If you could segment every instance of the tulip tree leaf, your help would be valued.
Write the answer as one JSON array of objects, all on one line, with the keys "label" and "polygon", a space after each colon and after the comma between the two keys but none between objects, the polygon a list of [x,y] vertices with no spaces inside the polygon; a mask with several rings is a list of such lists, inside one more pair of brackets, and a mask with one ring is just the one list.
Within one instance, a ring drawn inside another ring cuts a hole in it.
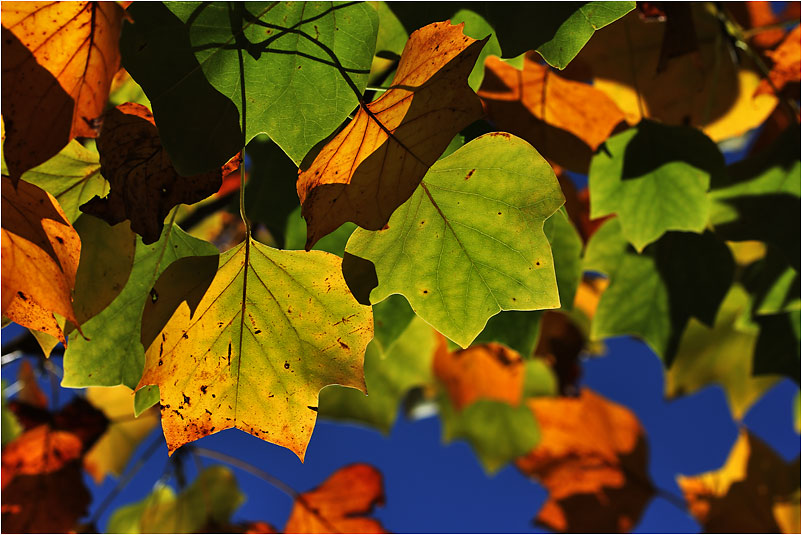
[{"label": "tulip tree leaf", "polygon": [[693,316],[706,325],[712,326],[719,307],[733,281],[734,263],[729,248],[709,232],[701,234],[674,232],[668,234],[639,254],[630,247],[623,235],[618,218],[614,218],[599,228],[588,243],[584,260],[584,270],[603,272],[610,278],[610,284],[601,297],[591,325],[590,339],[595,340],[628,334],[640,337],[668,364],[672,362],[681,335],[689,319]]},{"label": "tulip tree leaf", "polygon": [[723,158],[717,146],[701,132],[693,128],[666,126],[645,119],[635,127],[610,138],[592,159],[589,174],[589,184],[591,203],[591,218],[598,218],[614,213],[618,215],[624,236],[640,251],[669,230],[702,232],[708,220],[710,201],[707,194],[711,180],[718,181],[726,171]]},{"label": "tulip tree leaf", "polygon": [[319,390],[332,383],[364,390],[363,355],[373,333],[372,310],[357,303],[342,278],[339,258],[326,252],[279,251],[249,239],[216,258],[187,258],[176,263],[161,276],[154,289],[161,298],[148,309],[142,331],[155,329],[161,319],[166,322],[146,351],[145,371],[139,385],[159,385],[163,429],[170,453],[185,443],[225,429],[238,428],[262,439],[292,449],[302,460],[316,420]]},{"label": "tulip tree leaf", "polygon": [[527,142],[505,133],[491,133],[477,138],[432,166],[411,198],[396,210],[385,229],[373,232],[357,228],[346,246],[346,254],[373,262],[379,283],[370,295],[371,302],[378,303],[396,292],[404,295],[418,315],[461,346],[467,347],[483,329],[489,318],[502,310],[533,310],[559,307],[559,298],[550,248],[542,224],[564,201],[558,182],[549,164]]},{"label": "tulip tree leaf", "polygon": [[[142,315],[146,300],[152,299],[151,290],[159,275],[174,261],[185,256],[217,254],[217,249],[211,244],[188,235],[176,225],[166,226],[159,241],[149,245],[143,245],[141,238],[137,238],[132,268],[126,284],[114,300],[101,312],[82,325],[82,329],[87,338],[72,335],[64,355],[64,375],[62,385],[68,387],[101,386],[114,386],[122,384],[134,389],[141,377],[144,363],[144,348],[140,342],[140,328]],[[138,412],[147,408],[141,401],[137,405]]]}]

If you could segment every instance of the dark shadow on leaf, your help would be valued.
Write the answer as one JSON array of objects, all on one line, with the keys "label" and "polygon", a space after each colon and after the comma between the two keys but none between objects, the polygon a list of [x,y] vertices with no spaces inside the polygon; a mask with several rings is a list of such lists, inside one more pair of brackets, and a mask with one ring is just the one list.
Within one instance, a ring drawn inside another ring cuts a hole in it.
[{"label": "dark shadow on leaf", "polygon": [[753,366],[753,375],[778,374],[785,375],[799,384],[802,371],[800,364],[800,340],[798,336],[799,312],[754,317],[754,321],[760,326],[760,332],[755,348]]},{"label": "dark shadow on leaf", "polygon": [[378,280],[375,265],[370,261],[346,252],[345,251],[342,264],[342,270],[345,281],[350,291],[359,303],[367,306],[371,306],[370,297],[371,291],[378,286]]},{"label": "dark shadow on leaf", "polygon": [[35,58],[10,30],[2,27],[2,71],[3,77],[1,107],[6,137],[3,150],[10,177],[15,186],[24,172],[48,160],[59,152],[69,142],[74,110],[74,102],[48,70],[38,64]]}]

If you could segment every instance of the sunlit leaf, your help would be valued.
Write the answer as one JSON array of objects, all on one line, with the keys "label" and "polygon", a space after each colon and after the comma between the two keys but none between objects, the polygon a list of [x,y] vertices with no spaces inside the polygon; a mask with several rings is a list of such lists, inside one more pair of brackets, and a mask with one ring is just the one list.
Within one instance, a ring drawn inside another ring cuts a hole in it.
[{"label": "sunlit leaf", "polygon": [[768,80],[762,80],[755,93],[757,95],[768,93],[772,93],[776,90],[782,90],[787,84],[800,81],[800,46],[801,28],[798,24],[784,39],[776,49],[772,51],[767,51],[766,55],[772,60],[773,64]]}]

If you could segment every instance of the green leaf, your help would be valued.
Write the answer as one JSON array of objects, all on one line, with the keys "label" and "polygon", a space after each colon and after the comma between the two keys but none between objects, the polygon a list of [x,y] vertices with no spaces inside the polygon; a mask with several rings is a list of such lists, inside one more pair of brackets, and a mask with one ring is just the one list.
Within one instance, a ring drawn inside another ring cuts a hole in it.
[{"label": "green leaf", "polygon": [[753,296],[753,310],[755,315],[769,315],[800,310],[800,274],[788,264],[785,255],[774,246],[768,245],[766,257],[746,267],[743,280],[746,287]]},{"label": "green leaf", "polygon": [[458,439],[464,439],[470,443],[486,471],[492,475],[507,463],[531,451],[540,440],[540,431],[532,411],[525,404],[515,407],[499,401],[481,399],[466,407],[461,411],[456,411],[448,400],[440,401],[444,441],[449,442]]},{"label": "green leaf", "polygon": [[711,180],[718,181],[726,171],[723,157],[715,144],[701,132],[693,128],[668,126],[645,120],[635,127],[610,138],[592,159],[589,174],[589,183],[592,219],[615,213],[618,217],[625,237],[640,251],[669,230],[682,230],[701,233],[707,225],[710,203],[707,193]]},{"label": "green leaf", "polygon": [[288,229],[288,217],[295,211],[300,212],[300,205],[295,186],[298,174],[296,166],[278,146],[264,134],[255,137],[247,146],[245,151],[250,160],[250,166],[248,170],[248,178],[245,188],[245,212],[252,225],[265,224],[278,247],[284,247],[285,233]]},{"label": "green leaf", "polygon": [[694,316],[707,325],[712,325],[719,307],[733,280],[734,264],[730,250],[709,232],[701,234],[670,232],[639,255],[630,247],[622,234],[618,218],[613,218],[598,229],[587,245],[583,269],[605,273],[610,278],[610,285],[602,295],[591,325],[590,339],[596,341],[612,336],[631,335],[640,337],[669,365],[676,351],[679,339],[689,319]]},{"label": "green leaf", "polygon": [[221,466],[212,466],[204,470],[191,485],[176,496],[172,488],[162,484],[157,485],[151,494],[139,502],[121,507],[113,512],[106,528],[106,532],[131,534],[146,533],[198,533],[208,525],[225,525],[233,514],[245,500],[245,496],[241,493],[233,474],[228,468]]},{"label": "green leaf", "polygon": [[690,320],[681,338],[676,357],[666,373],[666,396],[673,397],[690,394],[712,384],[717,384],[723,387],[734,417],[740,420],[752,404],[777,382],[777,377],[753,377],[753,356],[758,334],[757,325],[745,326],[739,325],[739,319],[749,307],[749,297],[742,287],[734,285],[722,304],[712,329],[694,319]]},{"label": "green leaf", "polygon": [[785,375],[798,383],[800,376],[800,311],[794,311],[789,313],[761,316],[757,316],[753,319],[760,327],[760,332],[755,350],[753,371],[755,375],[774,374]]},{"label": "green leaf", "polygon": [[270,442],[288,448],[302,460],[316,421],[319,391],[330,383],[364,389],[363,354],[374,333],[371,309],[358,304],[348,290],[340,270],[341,259],[321,251],[279,251],[249,239],[218,257],[183,258],[166,269],[153,288],[159,300],[146,306],[142,332],[157,333],[146,351],[145,370],[139,385],[159,385],[163,430],[170,453],[189,441],[230,428],[238,428]]},{"label": "green leaf", "polygon": [[553,370],[544,360],[539,358],[525,361],[525,374],[523,392],[523,399],[544,396],[553,396],[558,394],[558,388],[557,379]]},{"label": "green leaf", "polygon": [[713,202],[710,221],[716,228],[716,233],[723,239],[735,241],[758,240],[775,245],[794,269],[800,271],[800,205],[800,158],[799,154],[800,138],[799,128],[791,127],[763,152],[732,165],[725,180],[715,182],[711,195]]},{"label": "green leaf", "polygon": [[324,388],[320,394],[319,414],[324,417],[363,422],[388,434],[394,423],[398,412],[398,407],[405,394],[414,387],[422,386],[432,382],[432,359],[438,344],[438,338],[435,331],[425,322],[415,317],[395,342],[386,349],[375,339],[369,345],[366,352],[364,369],[368,396],[356,390],[336,385]]},{"label": "green leaf", "polygon": [[15,415],[7,406],[7,400],[5,394],[7,384],[3,381],[0,385],[0,393],[2,405],[0,407],[1,426],[0,433],[2,444],[4,446],[13,440],[22,433],[23,429]]},{"label": "green leaf", "polygon": [[[346,244],[351,235],[358,226],[351,222],[346,222],[339,227],[334,231],[318,240],[312,248],[314,250],[319,250],[331,253],[341,257],[343,256]],[[297,250],[301,250],[305,249],[307,234],[307,227],[306,222],[301,214],[301,207],[297,206],[289,215],[286,222],[286,232],[284,241],[286,249]]]},{"label": "green leaf", "polygon": [[574,298],[582,276],[582,264],[581,257],[583,246],[582,239],[564,209],[562,207],[558,212],[545,221],[544,231],[550,243],[554,261],[555,271],[562,309],[569,310],[573,308]]},{"label": "green leaf", "polygon": [[73,333],[64,354],[64,375],[61,386],[70,387],[126,385],[131,388],[136,387],[142,375],[144,362],[144,349],[140,341],[140,330],[142,314],[147,299],[152,299],[151,290],[160,274],[174,261],[185,256],[217,254],[217,249],[210,243],[191,237],[176,225],[165,226],[161,239],[152,245],[144,245],[138,236],[130,275],[123,289],[109,306],[81,326],[86,339]]},{"label": "green leaf", "polygon": [[[244,125],[246,143],[259,133],[267,133],[298,165],[312,147],[332,133],[358,104],[358,94],[364,93],[375,47],[378,24],[376,8],[367,3],[298,2],[281,3],[257,2],[227,4],[222,2],[174,2],[165,5],[181,21],[203,75],[210,85],[235,104]],[[164,143],[170,155],[180,151],[182,159],[198,152],[198,148],[188,144],[175,147]],[[156,107],[160,96],[152,93],[152,87],[129,69]],[[169,48],[161,48],[162,58],[153,58],[163,65],[172,61],[176,52]],[[190,82],[179,81],[168,90],[181,94]],[[154,108],[155,118],[163,137],[165,131]],[[132,13],[135,21],[140,21],[136,13]],[[175,167],[186,174],[181,166]]]},{"label": "green leaf", "polygon": [[542,311],[503,311],[489,319],[484,328],[471,345],[477,345],[490,342],[498,342],[516,351],[525,359],[531,357],[536,346]]},{"label": "green leaf", "polygon": [[[477,138],[432,166],[411,198],[395,211],[384,230],[374,232],[356,229],[346,247],[346,253],[374,263],[379,285],[370,294],[370,302],[377,303],[395,293],[404,295],[418,315],[461,346],[466,348],[483,329],[489,318],[502,310],[531,310],[559,307],[559,299],[550,248],[542,224],[565,202],[552,168],[528,143],[505,133],[492,133]],[[345,264],[346,279],[350,276]]]},{"label": "green leaf", "polygon": [[82,213],[78,208],[96,195],[103,197],[109,193],[109,185],[100,173],[99,155],[96,149],[87,149],[76,140],[71,140],[64,149],[44,163],[24,173],[21,179],[38,186],[54,196],[65,213],[70,223],[74,223]]}]

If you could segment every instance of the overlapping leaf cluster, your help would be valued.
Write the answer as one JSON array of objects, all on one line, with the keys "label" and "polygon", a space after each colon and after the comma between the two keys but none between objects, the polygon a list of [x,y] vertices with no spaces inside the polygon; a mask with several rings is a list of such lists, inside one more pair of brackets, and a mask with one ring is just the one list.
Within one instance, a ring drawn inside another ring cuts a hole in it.
[{"label": "overlapping leaf cluster", "polygon": [[[389,432],[399,412],[437,408],[446,440],[467,439],[489,473],[511,462],[550,491],[535,521],[556,531],[631,531],[653,495],[646,433],[632,412],[581,386],[579,355],[602,353],[604,339],[627,334],[643,339],[665,363],[667,396],[685,395],[713,383],[723,385],[737,420],[782,375],[799,381],[800,266],[799,27],[779,34],[754,29],[779,23],[757,7],[682,4],[635,7],[634,2],[448,4],[212,2],[110,4],[97,2],[3,3],[3,317],[30,329],[46,355],[62,342],[65,387],[91,387],[86,399],[51,414],[30,376],[9,410],[4,407],[3,518],[19,531],[71,530],[85,511],[89,495],[79,491],[42,525],[39,510],[66,481],[81,488],[81,464],[96,478],[120,472],[137,442],[159,418],[170,455],[200,437],[235,427],[304,457],[317,416],[355,421]],[[680,479],[690,510],[708,530],[737,529],[729,521],[740,500],[749,499],[760,509],[747,525],[758,531],[798,529],[798,481],[771,481],[770,498],[760,492],[759,461],[785,468],[757,438],[744,434],[721,473]],[[212,466],[178,494],[165,486],[114,514],[108,529],[121,532],[276,531],[264,522],[235,526],[229,519],[243,499],[229,470]],[[385,529],[365,514],[383,499],[381,475],[369,465],[353,465],[337,472],[319,488],[296,497],[286,532],[377,532]],[[748,157],[728,166],[720,148],[764,125]],[[588,187],[578,192],[565,171],[588,174]],[[6,422],[16,437],[6,444]]]}]

